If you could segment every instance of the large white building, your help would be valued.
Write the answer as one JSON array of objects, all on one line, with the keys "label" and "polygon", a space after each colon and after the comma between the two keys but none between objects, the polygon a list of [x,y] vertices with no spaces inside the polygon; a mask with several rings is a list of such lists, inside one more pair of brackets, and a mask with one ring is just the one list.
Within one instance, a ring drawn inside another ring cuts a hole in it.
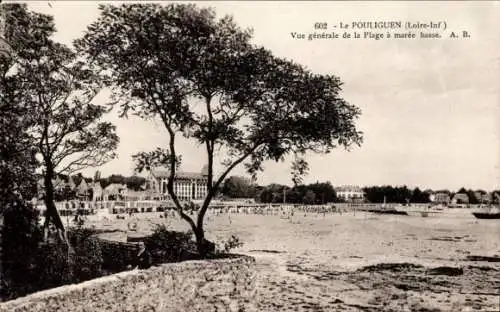
[{"label": "large white building", "polygon": [[[208,173],[207,166],[205,166],[200,173],[177,171],[174,182],[174,192],[179,199],[185,201],[205,199],[207,192],[207,181]],[[168,195],[167,185],[169,176],[169,170],[165,168],[156,168],[151,170],[148,179],[148,187],[161,195],[167,199],[171,196]]]},{"label": "large white building", "polygon": [[342,199],[347,202],[352,201],[360,201],[364,199],[364,192],[361,187],[357,186],[354,186],[349,185],[345,186],[340,186],[335,188],[336,194],[338,198]]}]

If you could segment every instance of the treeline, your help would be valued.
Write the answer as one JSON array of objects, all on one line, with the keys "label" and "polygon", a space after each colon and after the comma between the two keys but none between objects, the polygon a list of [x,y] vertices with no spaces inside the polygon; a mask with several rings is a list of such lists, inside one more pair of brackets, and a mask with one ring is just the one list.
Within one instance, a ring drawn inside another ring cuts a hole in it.
[{"label": "treeline", "polygon": [[330,202],[336,202],[337,198],[333,186],[329,183],[317,183],[305,185],[299,185],[291,188],[285,185],[273,184],[266,186],[260,186],[252,182],[247,178],[239,176],[230,176],[224,183],[220,191],[225,198],[252,198],[261,203],[295,203],[318,204]]},{"label": "treeline", "polygon": [[280,203],[303,204],[321,204],[333,202],[338,202],[339,200],[332,185],[328,182],[322,183],[317,182],[313,184],[301,185],[295,186],[291,188],[285,185],[273,184],[263,187],[258,187],[258,193],[256,194],[255,201],[263,203]]},{"label": "treeline", "polygon": [[[221,190],[222,195],[227,198],[252,198],[261,203],[293,203],[316,204],[336,202],[343,202],[342,198],[338,197],[334,187],[329,182],[300,185],[294,187],[278,184],[272,184],[265,186],[260,186],[243,177],[233,176],[226,180]],[[448,194],[450,200],[457,194],[466,194],[457,200],[459,204],[463,203],[478,204],[485,201],[483,197],[485,195],[494,203],[499,203],[500,199],[500,190],[496,190],[490,193],[483,190],[476,190],[461,188],[455,192],[448,190],[434,190],[428,189],[422,190],[418,187],[412,189],[405,186],[398,186],[385,185],[381,186],[372,186],[363,188],[364,196],[364,201],[370,203],[398,203],[402,204],[417,203],[431,203],[433,194],[442,193]],[[465,202],[462,198],[467,198]]]},{"label": "treeline", "polygon": [[[466,189],[462,187],[462,188],[458,190],[459,191],[454,194],[450,194],[452,195],[459,194],[465,194],[467,197],[469,205],[470,204],[479,204],[483,202],[483,198],[481,198],[485,195],[489,195],[490,196],[486,196],[494,203],[499,203],[500,195],[500,190],[496,190],[490,193],[487,192],[483,190],[477,190],[475,191],[470,189]],[[458,200],[458,203],[464,203],[460,200]]]},{"label": "treeline", "polygon": [[430,196],[433,192],[430,190],[421,191],[418,187],[414,189],[410,189],[406,186],[391,186],[387,185],[385,186],[375,186],[367,187],[363,188],[365,196],[365,200],[371,203],[383,203],[384,201],[390,203],[399,203],[403,204],[410,203],[430,203]]},{"label": "treeline", "polygon": [[146,180],[146,178],[137,176],[132,176],[128,177],[120,175],[117,175],[113,174],[106,178],[102,178],[98,180],[103,188],[104,188],[111,184],[122,184],[127,186],[127,188],[132,190],[137,191],[141,190],[145,188]]}]

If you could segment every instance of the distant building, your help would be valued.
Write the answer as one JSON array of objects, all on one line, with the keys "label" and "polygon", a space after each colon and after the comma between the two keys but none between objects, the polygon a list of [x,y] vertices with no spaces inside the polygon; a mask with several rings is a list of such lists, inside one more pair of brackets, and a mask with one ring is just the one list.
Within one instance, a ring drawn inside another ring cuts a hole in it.
[{"label": "distant building", "polygon": [[495,191],[491,193],[491,204],[498,204],[496,205],[500,204],[500,193],[499,193]]},{"label": "distant building", "polygon": [[469,198],[467,194],[463,193],[458,193],[454,195],[451,201],[451,203],[455,205],[456,204],[469,204]]},{"label": "distant building", "polygon": [[95,182],[92,187],[92,197],[93,201],[100,201],[104,200],[104,190],[101,185],[100,182]]},{"label": "distant building", "polygon": [[83,177],[79,185],[77,186],[75,190],[77,197],[83,197],[85,198],[89,196],[91,189],[91,188],[86,181]]},{"label": "distant building", "polygon": [[102,194],[103,200],[122,200],[124,196],[125,191],[127,190],[127,186],[124,184],[111,183],[113,184],[109,184],[106,188],[105,187]]},{"label": "distant building", "polygon": [[487,204],[491,203],[492,199],[492,194],[491,194],[484,192],[477,191],[473,193],[478,203]]},{"label": "distant building", "polygon": [[[52,183],[55,192],[62,192],[68,185],[61,177],[57,176],[53,179],[52,178]],[[44,197],[45,193],[45,182],[43,177],[37,180],[37,192],[38,198],[40,198]]]},{"label": "distant building", "polygon": [[431,195],[430,198],[431,202],[438,204],[442,204],[445,205],[449,204],[451,200],[450,195],[450,194],[443,192],[439,192]]},{"label": "distant building", "polygon": [[335,188],[337,198],[341,199],[348,202],[351,201],[361,201],[363,200],[365,196],[364,192],[361,187],[357,186],[352,186],[349,185],[345,186],[340,186]]},{"label": "distant building", "polygon": [[[207,183],[208,173],[207,166],[204,166],[201,172],[198,173],[194,172],[187,172],[177,171],[175,177],[173,186],[174,192],[179,199],[185,201],[202,199],[206,197],[207,193]],[[147,179],[149,188],[168,199],[170,198],[167,188],[168,179],[170,174],[168,169],[164,168],[156,168],[151,170]]]},{"label": "distant building", "polygon": [[68,178],[68,185],[71,190],[75,190],[77,186],[76,187],[76,183],[75,183],[73,178],[70,175]]}]

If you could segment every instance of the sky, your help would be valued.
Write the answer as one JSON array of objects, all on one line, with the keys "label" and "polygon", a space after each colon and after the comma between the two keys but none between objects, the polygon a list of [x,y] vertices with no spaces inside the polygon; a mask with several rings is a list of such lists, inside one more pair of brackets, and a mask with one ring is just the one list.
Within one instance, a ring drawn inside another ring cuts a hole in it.
[{"label": "sky", "polygon": [[[500,188],[500,31],[500,2],[349,2],[278,2],[226,1],[214,2],[202,1],[199,6],[212,6],[219,16],[230,14],[240,26],[254,28],[253,43],[266,47],[276,55],[290,59],[317,73],[337,75],[344,83],[342,97],[363,110],[356,127],[364,133],[364,144],[349,151],[338,149],[326,155],[307,154],[311,169],[303,182],[308,183],[328,181],[335,185],[405,185],[412,187],[455,190],[461,187],[490,190]],[[326,22],[330,25],[363,21],[388,21],[392,20],[418,22],[441,21],[446,23],[447,31],[469,32],[469,38],[375,40],[371,39],[344,39],[302,40],[292,39],[291,32],[314,33],[314,22]],[[114,123],[121,140],[118,150],[118,158],[99,168],[104,177],[113,173],[128,175],[133,173],[132,154],[168,144],[166,132],[159,123],[133,118],[121,119],[113,112],[105,118]],[[29,6],[32,10],[53,15],[58,31],[54,39],[67,44],[82,35],[87,26],[98,17],[97,1],[71,1],[29,2]],[[258,175],[258,184],[280,183],[291,185],[290,158],[283,162],[266,162],[264,171]],[[206,161],[203,149],[184,140],[178,148],[183,156],[183,171],[200,171]],[[108,94],[104,92],[95,100],[105,102]],[[237,168],[233,174],[245,174],[243,168]],[[83,174],[93,175],[95,169],[88,169]]]}]

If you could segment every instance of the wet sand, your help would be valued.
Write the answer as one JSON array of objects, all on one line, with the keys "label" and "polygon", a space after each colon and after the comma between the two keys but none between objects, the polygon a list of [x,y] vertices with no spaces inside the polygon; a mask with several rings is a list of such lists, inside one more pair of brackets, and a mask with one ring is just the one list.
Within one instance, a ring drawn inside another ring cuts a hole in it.
[{"label": "wet sand", "polygon": [[[234,252],[251,255],[257,259],[259,271],[258,275],[256,300],[260,311],[448,311],[500,311],[500,220],[476,220],[468,210],[450,210],[430,217],[378,215],[362,212],[327,215],[319,214],[296,214],[291,218],[271,216],[236,214],[215,216],[210,214],[206,223],[207,237],[219,243],[232,235],[238,236],[245,244]],[[166,219],[139,214],[138,231],[147,231],[153,223],[167,223],[170,228],[180,230],[188,229],[182,220]],[[126,220],[113,220],[108,227],[126,228]]]}]

